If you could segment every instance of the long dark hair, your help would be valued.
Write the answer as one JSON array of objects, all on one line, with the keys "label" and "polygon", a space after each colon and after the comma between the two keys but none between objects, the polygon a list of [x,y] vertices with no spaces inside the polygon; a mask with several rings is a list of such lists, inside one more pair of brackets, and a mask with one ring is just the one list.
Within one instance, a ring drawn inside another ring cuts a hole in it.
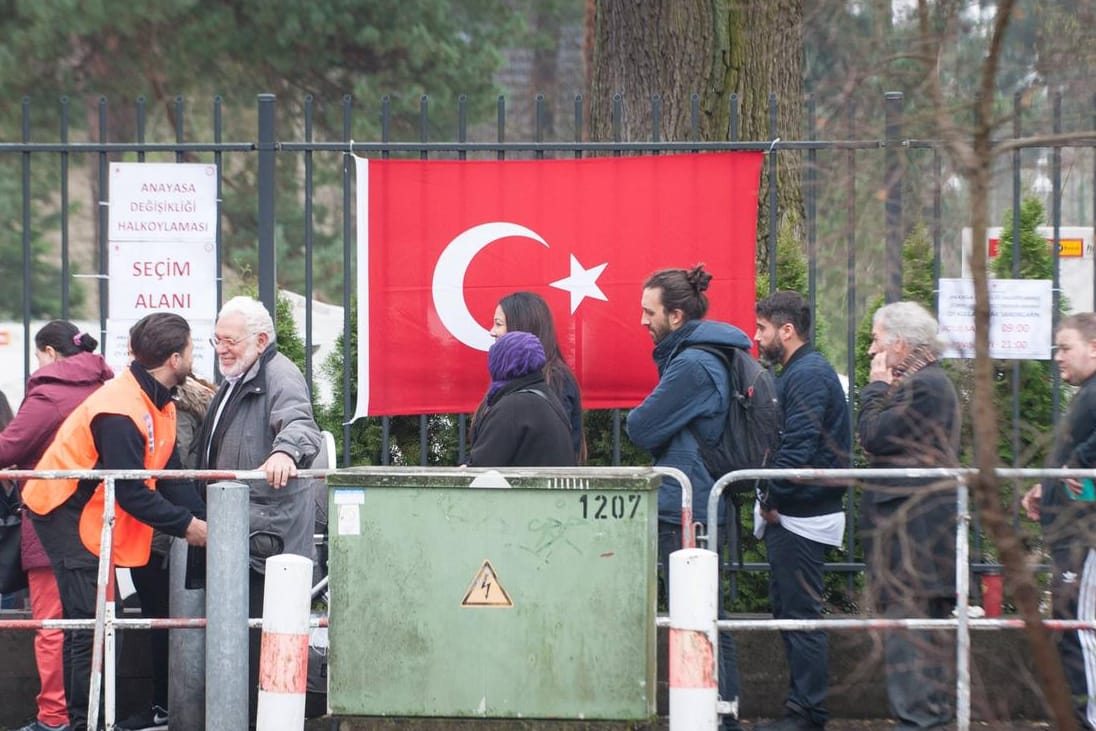
[{"label": "long dark hair", "polygon": [[520,291],[509,294],[498,302],[505,317],[507,331],[516,331],[527,332],[537,336],[541,342],[547,361],[545,369],[546,380],[551,386],[554,376],[564,371],[573,377],[573,373],[561,356],[554,325],[551,313],[545,300],[534,292]]},{"label": "long dark hair", "polygon": [[60,357],[68,357],[83,352],[95,352],[99,342],[89,334],[81,331],[75,324],[65,320],[52,320],[39,329],[35,336],[35,346],[40,351],[44,351],[48,347],[52,348]]},{"label": "long dark hair", "polygon": [[[503,297],[498,303],[503,312],[508,332],[515,331],[527,332],[537,336],[541,342],[546,358],[546,364],[544,368],[545,380],[558,393],[567,379],[574,383],[581,403],[581,389],[573,371],[562,357],[551,312],[546,301],[538,294],[526,291],[518,291]],[[580,408],[580,453],[578,457],[580,465],[585,463],[587,449]]]}]

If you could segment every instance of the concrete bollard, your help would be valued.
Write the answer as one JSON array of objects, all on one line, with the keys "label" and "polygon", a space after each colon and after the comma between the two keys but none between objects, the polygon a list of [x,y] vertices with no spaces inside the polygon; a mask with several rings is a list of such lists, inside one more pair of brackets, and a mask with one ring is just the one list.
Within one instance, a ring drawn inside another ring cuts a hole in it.
[{"label": "concrete bollard", "polygon": [[256,731],[299,731],[304,725],[307,685],[307,673],[313,561],[297,555],[283,554],[267,559],[266,566]]},{"label": "concrete bollard", "polygon": [[719,721],[717,710],[718,694],[718,647],[716,622],[718,615],[718,554],[702,549],[690,548],[673,552],[670,556],[669,608],[670,612],[669,653],[669,731],[716,731]]}]

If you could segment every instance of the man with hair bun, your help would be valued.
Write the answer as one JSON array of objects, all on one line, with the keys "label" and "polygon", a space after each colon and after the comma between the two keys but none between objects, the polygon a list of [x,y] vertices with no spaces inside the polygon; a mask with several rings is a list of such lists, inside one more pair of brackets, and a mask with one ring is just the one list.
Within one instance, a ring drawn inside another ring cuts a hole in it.
[{"label": "man with hair bun", "polygon": [[[94,392],[68,415],[34,469],[41,470],[181,470],[176,444],[174,390],[191,372],[193,355],[189,323],[173,313],[155,313],[142,318],[130,329],[130,350],[134,359],[123,373]],[[91,479],[32,479],[27,482],[21,494],[56,577],[65,619],[95,618],[97,577],[104,504],[104,483]],[[124,567],[144,566],[149,560],[153,528],[184,539],[194,546],[206,544],[204,509],[193,481],[161,479],[115,481],[117,505],[112,551],[116,565]],[[93,636],[89,630],[65,631],[63,653],[65,688],[70,727],[75,731],[87,729]]]},{"label": "man with hair bun", "polygon": [[[933,468],[958,466],[961,417],[957,391],[938,361],[942,350],[936,318],[915,302],[893,302],[875,311],[872,323],[870,382],[862,389],[857,432],[871,468]],[[955,578],[956,497],[954,481],[929,478],[874,479],[863,491],[861,524],[870,595],[879,613],[888,618],[949,618],[956,604]],[[892,630],[884,633],[884,659],[889,706],[901,729],[945,727],[954,716],[954,637],[945,632]]]},{"label": "man with hair bun", "polygon": [[[709,303],[705,293],[713,277],[699,264],[691,269],[666,269],[653,273],[643,285],[641,325],[647,329],[655,345],[653,356],[660,379],[654,390],[627,417],[628,436],[636,445],[653,453],[656,465],[678,468],[689,478],[693,491],[693,509],[695,521],[707,523],[707,500],[717,475],[711,475],[706,469],[694,431],[713,445],[721,438],[730,402],[728,372],[717,355],[691,346],[704,344],[749,350],[752,342],[742,330],[726,323],[705,319]],[[677,480],[666,476],[659,490],[658,556],[664,572],[665,584],[669,588],[669,554],[682,548],[681,486]],[[719,632],[719,691],[722,699],[736,705],[741,691],[733,639],[728,632]],[[723,731],[741,728],[736,716],[724,717]]]}]

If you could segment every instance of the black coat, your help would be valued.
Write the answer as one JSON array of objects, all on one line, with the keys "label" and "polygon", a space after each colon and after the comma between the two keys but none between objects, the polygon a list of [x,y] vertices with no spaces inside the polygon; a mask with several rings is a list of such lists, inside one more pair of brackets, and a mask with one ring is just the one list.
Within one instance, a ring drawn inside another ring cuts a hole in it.
[{"label": "black coat", "polygon": [[[920,600],[955,596],[956,493],[954,487],[933,479],[906,478],[878,482],[864,491],[862,505],[862,528],[868,572],[880,602],[884,605],[904,599]],[[862,390],[857,433],[872,467],[957,467],[961,422],[959,400],[953,384],[939,364],[930,364],[902,380],[893,394],[885,382],[872,382]]]},{"label": "black coat", "polygon": [[547,385],[541,373],[535,373],[512,381],[491,396],[477,413],[472,430],[469,466],[480,467],[554,466],[574,466],[576,462],[569,421],[558,399]]},{"label": "black coat", "polygon": [[[1058,480],[1044,479],[1042,485],[1040,516],[1044,536],[1056,562],[1062,561],[1062,553],[1070,548],[1096,545],[1093,530],[1096,526],[1096,503],[1073,500],[1064,483]],[[1053,449],[1045,464],[1050,468],[1096,468],[1096,375],[1084,382],[1071,400],[1066,414],[1057,427]]]}]

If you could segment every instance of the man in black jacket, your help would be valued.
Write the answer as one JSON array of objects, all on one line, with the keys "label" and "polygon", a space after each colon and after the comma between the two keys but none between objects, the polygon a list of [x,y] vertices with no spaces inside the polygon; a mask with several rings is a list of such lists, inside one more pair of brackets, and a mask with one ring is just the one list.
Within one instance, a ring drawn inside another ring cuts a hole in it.
[{"label": "man in black jacket", "polygon": [[[848,468],[851,436],[848,403],[835,370],[810,343],[810,306],[798,293],[782,290],[757,303],[756,339],[762,359],[783,368],[775,384],[784,419],[779,447],[769,466],[776,468]],[[760,495],[755,517],[755,534],[765,539],[770,567],[770,599],[774,618],[780,619],[818,619],[822,614],[824,554],[827,546],[841,546],[846,521],[842,506],[843,486],[773,480],[766,494]],[[823,728],[828,718],[824,703],[828,687],[828,642],[825,632],[782,632],[790,678],[783,719],[758,727],[767,731],[809,731]]]},{"label": "man in black jacket", "polygon": [[[1096,602],[1090,600],[1096,590],[1096,511],[1091,480],[1070,479],[1036,485],[1024,495],[1023,504],[1030,518],[1041,522],[1045,540],[1054,564],[1052,584],[1054,619],[1096,620]],[[1070,402],[1068,411],[1058,427],[1052,452],[1047,461],[1047,468],[1096,468],[1096,377],[1096,313],[1078,313],[1063,320],[1057,328],[1055,358],[1064,381],[1080,388]],[[1096,689],[1089,689],[1086,677],[1096,677],[1096,632],[1070,630],[1061,634],[1060,654],[1072,694],[1076,700],[1078,722],[1085,728],[1096,728]],[[1078,601],[1083,596],[1091,597],[1088,601]]]},{"label": "man in black jacket", "polygon": [[[961,420],[957,392],[938,362],[941,350],[936,319],[925,309],[914,302],[895,302],[882,307],[873,315],[870,383],[862,389],[857,432],[871,467],[886,468],[957,467]],[[956,502],[954,484],[927,478],[906,478],[882,481],[865,488],[862,500],[863,541],[871,596],[879,612],[890,618],[946,618],[955,609],[955,566]],[[954,635],[936,631],[888,631],[883,637],[888,699],[901,730],[945,726],[953,717]]]}]

